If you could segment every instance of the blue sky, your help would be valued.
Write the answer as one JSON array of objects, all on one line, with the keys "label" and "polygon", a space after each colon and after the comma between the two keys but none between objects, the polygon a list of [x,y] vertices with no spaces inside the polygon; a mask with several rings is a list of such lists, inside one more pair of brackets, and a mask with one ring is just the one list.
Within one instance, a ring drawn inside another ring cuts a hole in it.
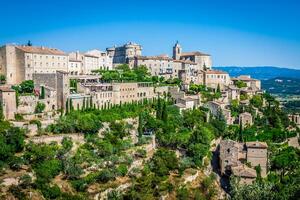
[{"label": "blue sky", "polygon": [[68,52],[76,50],[84,51],[92,48],[104,49],[115,44],[120,45],[129,41],[133,41],[143,45],[143,55],[171,54],[173,45],[177,39],[181,44],[184,51],[190,51],[197,50],[209,53],[213,56],[214,66],[227,66],[231,65],[246,66],[264,66],[268,65],[295,68],[300,68],[300,1],[296,0],[189,0],[182,1],[172,0],[131,0],[115,1],[87,0],[83,1],[43,0],[18,0],[0,0],[0,14],[1,20],[0,25],[0,44],[11,43],[25,44],[30,39],[34,45],[56,47]]}]

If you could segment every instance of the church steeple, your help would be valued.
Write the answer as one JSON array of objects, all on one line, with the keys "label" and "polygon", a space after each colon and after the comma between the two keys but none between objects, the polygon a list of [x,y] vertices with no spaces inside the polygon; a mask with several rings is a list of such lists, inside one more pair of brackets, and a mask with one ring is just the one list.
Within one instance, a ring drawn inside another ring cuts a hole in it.
[{"label": "church steeple", "polygon": [[181,52],[182,54],[182,49],[178,41],[177,41],[173,48],[173,59],[175,60],[179,60],[180,58]]}]

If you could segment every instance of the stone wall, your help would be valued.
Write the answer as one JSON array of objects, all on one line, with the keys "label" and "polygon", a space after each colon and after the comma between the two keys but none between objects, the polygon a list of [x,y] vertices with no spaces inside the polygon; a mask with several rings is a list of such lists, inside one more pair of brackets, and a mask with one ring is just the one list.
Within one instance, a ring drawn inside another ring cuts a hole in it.
[{"label": "stone wall", "polygon": [[29,114],[34,113],[35,109],[36,106],[38,101],[38,97],[37,97],[33,95],[30,95],[26,96],[19,96],[19,104],[17,108],[17,112],[21,114]]}]

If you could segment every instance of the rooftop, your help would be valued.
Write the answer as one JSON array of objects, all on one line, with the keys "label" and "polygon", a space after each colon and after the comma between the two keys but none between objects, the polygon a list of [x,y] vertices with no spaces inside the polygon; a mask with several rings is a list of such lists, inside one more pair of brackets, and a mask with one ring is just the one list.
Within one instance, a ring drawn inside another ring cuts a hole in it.
[{"label": "rooftop", "polygon": [[267,143],[263,142],[246,142],[247,149],[248,148],[268,148],[268,147]]},{"label": "rooftop", "polygon": [[0,91],[5,92],[14,92],[16,91],[7,86],[0,86]]},{"label": "rooftop", "polygon": [[243,177],[252,178],[256,178],[256,170],[248,167],[244,165],[238,165],[240,166],[232,167],[232,171],[235,176]]},{"label": "rooftop", "polygon": [[66,53],[58,49],[45,47],[29,46],[17,46],[15,47],[25,52],[30,53],[42,54],[55,55],[66,55]]},{"label": "rooftop", "polygon": [[182,57],[189,56],[211,56],[208,54],[197,51],[193,52],[185,52],[181,53],[180,57],[181,56],[184,56]]},{"label": "rooftop", "polygon": [[227,72],[216,70],[208,70],[207,69],[206,74],[229,74]]}]

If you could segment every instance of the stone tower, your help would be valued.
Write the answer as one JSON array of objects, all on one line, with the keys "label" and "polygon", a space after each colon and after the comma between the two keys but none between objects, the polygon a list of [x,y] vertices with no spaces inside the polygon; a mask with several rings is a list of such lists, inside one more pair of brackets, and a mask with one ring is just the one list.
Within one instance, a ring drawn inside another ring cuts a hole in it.
[{"label": "stone tower", "polygon": [[180,58],[181,52],[182,54],[182,49],[179,43],[178,44],[178,40],[173,48],[173,59],[175,60],[179,60]]}]

